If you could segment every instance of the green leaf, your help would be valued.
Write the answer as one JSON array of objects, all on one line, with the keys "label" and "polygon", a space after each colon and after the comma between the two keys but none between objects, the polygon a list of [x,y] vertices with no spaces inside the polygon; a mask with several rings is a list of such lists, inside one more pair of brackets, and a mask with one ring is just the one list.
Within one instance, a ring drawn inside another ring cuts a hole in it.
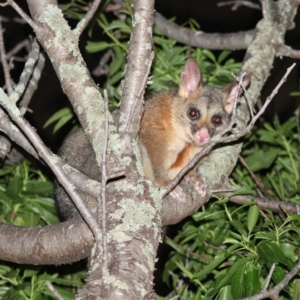
[{"label": "green leaf", "polygon": [[194,276],[195,278],[199,278],[208,274],[209,274],[220,264],[240,246],[238,245],[231,245],[224,253],[220,254],[217,258],[215,258],[213,262],[212,262],[208,265],[201,271],[200,272],[195,274]]},{"label": "green leaf", "polygon": [[59,110],[50,117],[47,121],[43,127],[44,129],[53,123],[58,121],[63,118],[69,118],[68,120],[74,116],[74,112],[68,107],[66,107]]},{"label": "green leaf", "polygon": [[241,271],[243,272],[242,269],[243,269],[243,265],[245,262],[241,259],[237,261],[229,268],[229,271],[227,268],[227,273],[220,281],[217,285],[215,289],[215,291],[216,291],[221,288],[233,283],[233,281],[235,274]]},{"label": "green leaf", "polygon": [[292,299],[295,300],[300,300],[300,281],[299,279],[295,279],[293,282],[292,287]]},{"label": "green leaf", "polygon": [[225,215],[223,211],[219,211],[215,212],[208,211],[206,212],[198,212],[192,215],[192,216],[195,221],[206,220],[215,220],[219,219],[223,214],[223,216]]},{"label": "green leaf", "polygon": [[[244,186],[242,187],[236,191],[235,190],[234,195],[256,195],[256,194],[253,190],[246,186]],[[252,200],[251,199],[251,197],[249,197],[249,201],[250,199],[252,202],[249,203],[249,205],[253,203],[256,203]]]},{"label": "green leaf", "polygon": [[195,276],[186,268],[181,264],[179,262],[175,261],[175,263],[180,270],[192,280],[194,281],[192,282],[199,284],[197,285],[201,285],[201,284],[198,280],[194,278]]},{"label": "green leaf", "polygon": [[263,241],[258,244],[257,248],[257,252],[258,254],[265,262],[269,266],[274,263],[279,264],[277,263],[282,263],[286,265],[288,264],[288,260],[284,255],[282,251],[276,243],[268,241]]},{"label": "green leaf", "polygon": [[241,221],[239,220],[234,220],[229,223],[242,235],[245,235],[245,232],[244,227]]},{"label": "green leaf", "polygon": [[286,243],[282,243],[281,245],[280,243],[280,247],[283,252],[284,256],[291,260],[292,262],[296,262],[298,260],[298,256],[294,253],[296,253],[296,247],[294,245]]},{"label": "green leaf", "polygon": [[263,239],[272,241],[276,241],[277,239],[276,234],[275,236],[274,232],[258,232],[256,233],[255,234],[255,238],[258,239]]},{"label": "green leaf", "polygon": [[245,159],[247,164],[253,172],[255,172],[260,171],[260,170],[269,168],[274,162],[278,155],[279,151],[279,150],[275,148],[270,148],[272,149],[269,149],[267,154],[266,156],[266,152],[262,150],[258,150],[256,151],[250,156]]},{"label": "green leaf", "polygon": [[247,225],[249,233],[249,235],[252,231],[257,222],[259,216],[260,210],[258,206],[256,205],[251,205],[248,212]]},{"label": "green leaf", "polygon": [[286,275],[286,271],[280,267],[281,266],[276,265],[275,269],[272,275],[272,277],[276,284],[277,284],[283,280],[284,279]]},{"label": "green leaf", "polygon": [[55,133],[71,120],[72,120],[74,116],[73,114],[69,114],[65,116],[60,119],[56,124],[53,129],[53,133]]},{"label": "green leaf", "polygon": [[231,292],[231,286],[225,286],[227,287],[223,287],[220,291],[219,296],[218,294],[217,300],[232,300],[233,298]]},{"label": "green leaf", "polygon": [[289,216],[285,219],[284,223],[285,225],[289,223],[290,222],[294,222],[299,223],[298,226],[300,225],[300,215],[294,214]]},{"label": "green leaf", "polygon": [[14,197],[19,196],[17,195],[21,192],[23,185],[23,178],[21,176],[17,175],[16,174],[10,182],[6,190],[6,193]]},{"label": "green leaf", "polygon": [[222,51],[218,58],[217,62],[220,64],[231,54],[231,51],[225,50],[223,51]]},{"label": "green leaf", "polygon": [[52,182],[43,182],[35,181],[31,180],[33,181],[28,181],[27,180],[26,185],[24,188],[24,193],[27,194],[37,194],[43,196],[47,196],[52,195],[54,190],[54,186]]},{"label": "green leaf", "polygon": [[[234,299],[243,297],[244,295],[244,281],[245,265],[241,265],[236,271],[235,269],[235,273],[231,275],[232,285],[231,283],[232,291],[232,295]],[[242,262],[242,260],[239,261]]]},{"label": "green leaf", "polygon": [[242,295],[243,297],[247,296],[251,296],[257,293],[261,290],[261,286],[259,278],[260,272],[260,268],[255,266],[251,264],[247,264],[245,269],[244,280],[244,292],[246,292]]},{"label": "green leaf", "polygon": [[216,63],[216,59],[214,55],[211,51],[204,49],[203,50],[203,54],[208,58],[215,63]]},{"label": "green leaf", "polygon": [[112,22],[108,25],[107,30],[110,31],[117,29],[121,30],[124,33],[130,34],[132,29],[131,28],[130,26],[123,21],[119,20],[117,20]]},{"label": "green leaf", "polygon": [[92,53],[94,53],[102,51],[112,47],[114,45],[113,43],[101,42],[96,42],[88,41],[86,47],[87,52]]}]

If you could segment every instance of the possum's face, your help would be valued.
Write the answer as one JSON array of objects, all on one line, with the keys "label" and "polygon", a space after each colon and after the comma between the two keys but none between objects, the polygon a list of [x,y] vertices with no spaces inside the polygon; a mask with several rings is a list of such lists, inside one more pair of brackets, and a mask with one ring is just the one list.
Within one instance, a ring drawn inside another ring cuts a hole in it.
[{"label": "possum's face", "polygon": [[187,98],[183,99],[179,96],[174,99],[174,104],[172,110],[173,127],[177,128],[176,132],[187,142],[200,146],[204,145],[209,142],[214,135],[222,131],[229,125],[231,112],[225,109],[224,105],[227,95],[220,89],[207,86],[203,86],[195,92],[189,94]]},{"label": "possum's face", "polygon": [[[235,101],[239,101],[239,97],[242,91],[238,83],[232,83],[221,89],[205,85],[202,81],[201,73],[197,61],[190,59],[186,62],[181,78],[181,84],[179,88],[178,93],[174,98],[172,104],[172,122],[178,136],[184,141],[201,147],[203,145],[209,142],[214,135],[224,130],[229,124]],[[246,76],[242,83],[245,88],[250,82],[250,76]]]}]

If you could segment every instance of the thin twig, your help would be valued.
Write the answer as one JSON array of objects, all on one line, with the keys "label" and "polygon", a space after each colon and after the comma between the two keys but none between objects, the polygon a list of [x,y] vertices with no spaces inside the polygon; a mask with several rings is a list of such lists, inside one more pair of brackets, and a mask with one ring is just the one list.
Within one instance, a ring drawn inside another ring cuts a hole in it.
[{"label": "thin twig", "polygon": [[[31,100],[34,93],[38,87],[39,80],[40,80],[45,63],[45,59],[44,54],[40,52],[38,56],[38,60],[36,64],[29,82],[28,81],[27,87],[25,91],[19,104],[19,107],[26,108],[26,111],[28,111],[28,107],[30,100]],[[30,52],[29,57],[31,57],[31,53]]]},{"label": "thin twig", "polygon": [[83,31],[86,27],[89,22],[92,18],[97,10],[101,2],[101,0],[94,0],[92,4],[84,17],[77,25],[75,29],[75,31],[78,37],[80,36]]},{"label": "thin twig", "polygon": [[29,153],[38,160],[39,159],[38,155],[36,151],[28,141],[21,131],[13,124],[7,114],[0,107],[0,131],[4,132],[4,133],[11,138],[9,139],[13,141],[17,144],[20,145],[23,149]]},{"label": "thin twig", "polygon": [[1,61],[3,68],[4,75],[5,79],[6,87],[8,95],[11,95],[13,91],[12,84],[12,79],[10,75],[10,72],[9,67],[7,61],[5,48],[3,34],[2,21],[0,17],[0,53]]},{"label": "thin twig", "polygon": [[30,48],[31,44],[30,39],[27,38],[25,39],[21,42],[14,46],[14,48],[7,52],[6,55],[7,59],[11,58],[14,55],[18,52],[23,48],[24,48],[28,51],[26,52],[30,52],[31,46]]},{"label": "thin twig", "polygon": [[51,282],[47,281],[46,280],[46,284],[49,289],[54,295],[58,300],[64,300],[64,299],[57,291],[54,287]]},{"label": "thin twig", "polygon": [[233,5],[232,8],[233,11],[237,10],[239,7],[243,6],[248,7],[254,9],[261,10],[261,7],[257,4],[254,3],[250,1],[238,0],[233,1],[220,2],[216,5],[219,7],[231,5]]},{"label": "thin twig", "polygon": [[166,187],[163,196],[164,196],[174,189],[174,188],[185,174],[188,171],[195,166],[198,161],[210,152],[215,145],[221,143],[228,143],[236,140],[243,136],[244,136],[250,132],[257,120],[264,112],[266,108],[273,98],[278,92],[279,89],[286,80],[287,77],[292,70],[296,66],[295,62],[291,67],[288,68],[285,74],[281,80],[272,92],[271,95],[267,97],[266,101],[258,113],[253,117],[251,121],[245,129],[241,130],[230,135],[224,137],[224,135],[230,131],[232,127],[232,124],[229,125],[227,129],[212,138],[209,144],[202,149],[177,175]]},{"label": "thin twig", "polygon": [[273,263],[270,270],[268,275],[265,281],[265,283],[263,287],[262,291],[266,291],[268,288],[270,284],[270,282],[272,278],[273,273],[275,269],[275,265],[276,267],[275,263]]},{"label": "thin twig", "polygon": [[264,197],[262,197],[251,195],[235,195],[231,193],[225,192],[224,192],[215,193],[219,196],[222,196],[229,197],[229,201],[237,204],[242,205],[247,201],[250,199],[254,200],[260,209],[267,210],[277,213],[284,211],[286,215],[287,214],[300,214],[300,205],[294,203],[288,202],[285,201],[287,200],[277,200]]},{"label": "thin twig", "polygon": [[239,156],[239,160],[243,166],[247,170],[251,177],[254,181],[257,186],[262,193],[264,195],[265,195],[264,188],[258,180],[257,177],[251,170],[244,159],[240,154]]},{"label": "thin twig", "polygon": [[[39,45],[35,39],[32,44],[32,49],[29,54],[22,73],[18,84],[14,91],[17,95],[16,100],[20,98],[24,91],[27,86],[28,88],[28,83],[33,74],[36,63],[38,59],[42,59],[40,57],[40,49]],[[38,77],[33,79],[36,80],[36,84],[40,77],[40,73]],[[44,59],[41,60],[44,61]]]},{"label": "thin twig", "polygon": [[[247,90],[246,89],[243,85],[242,83],[245,76],[247,75],[246,72],[243,72],[239,78],[232,73],[232,75],[239,83],[239,85],[242,89],[246,99],[246,102],[248,106],[248,108],[250,112],[251,117],[252,119],[254,115],[253,113],[253,109],[249,100],[250,100],[248,94]],[[248,76],[250,75],[249,73]]]},{"label": "thin twig", "polygon": [[289,46],[285,45],[280,45],[277,51],[277,56],[287,56],[293,58],[299,59],[300,57],[300,50],[298,50],[294,49]]},{"label": "thin twig", "polygon": [[4,3],[0,3],[0,6],[4,7],[9,5],[13,7],[26,22],[33,28],[35,32],[40,32],[42,29],[35,23],[34,22],[15,2],[16,1],[10,0],[9,0]]}]

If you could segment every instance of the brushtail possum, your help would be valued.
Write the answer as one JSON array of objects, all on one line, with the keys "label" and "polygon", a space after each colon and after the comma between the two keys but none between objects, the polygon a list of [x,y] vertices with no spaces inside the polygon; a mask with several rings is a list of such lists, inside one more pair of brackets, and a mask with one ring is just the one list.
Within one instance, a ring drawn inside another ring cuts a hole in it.
[{"label": "brushtail possum", "polygon": [[[171,181],[212,138],[216,134],[228,126],[233,109],[236,96],[241,94],[239,85],[235,82],[227,85],[223,88],[212,87],[203,83],[201,72],[197,62],[193,59],[187,59],[181,77],[181,82],[178,89],[155,94],[145,101],[144,113],[141,120],[139,140],[145,177],[150,180],[157,187],[164,187]],[[94,153],[82,129],[79,130],[66,139],[59,153],[68,163],[93,179],[98,180],[102,177],[97,166]],[[56,183],[56,193],[58,209],[64,218],[69,218],[78,215],[77,211],[72,202],[61,186]],[[92,211],[96,209],[97,203],[92,197],[84,194],[85,201]],[[250,76],[245,76],[242,84],[246,88],[250,81]]]}]

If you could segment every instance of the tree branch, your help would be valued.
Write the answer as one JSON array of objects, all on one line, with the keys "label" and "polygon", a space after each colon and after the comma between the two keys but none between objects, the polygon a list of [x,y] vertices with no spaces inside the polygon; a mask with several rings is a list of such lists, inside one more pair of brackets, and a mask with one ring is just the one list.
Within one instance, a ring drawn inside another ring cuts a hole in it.
[{"label": "tree branch", "polygon": [[238,0],[233,0],[235,1],[220,2],[216,5],[219,7],[225,6],[232,5],[232,10],[234,11],[238,9],[239,7],[243,6],[248,7],[254,9],[261,10],[261,7],[257,4],[254,3],[250,1]]},{"label": "tree branch", "polygon": [[5,48],[3,34],[2,21],[0,17],[0,56],[5,78],[6,87],[8,95],[11,95],[13,91],[12,84],[12,79],[10,75],[9,68],[7,61]]},{"label": "tree branch", "polygon": [[297,50],[290,47],[286,45],[280,45],[278,49],[277,56],[285,56],[293,58],[298,59],[300,58],[300,50]]},{"label": "tree branch", "polygon": [[[134,6],[132,31],[129,44],[128,59],[122,91],[122,95],[120,107],[120,118],[119,123],[120,131],[130,134],[134,137],[136,137],[138,133],[142,109],[144,90],[146,86],[148,74],[150,70],[153,58],[152,49],[152,31],[154,8],[154,0],[147,1],[135,1]],[[125,146],[130,148],[130,145]]]},{"label": "tree branch", "polygon": [[34,32],[42,32],[42,29],[37,26],[32,20],[18,5],[15,1],[11,0],[8,0],[8,1],[4,3],[0,3],[0,6],[4,7],[9,5],[13,7],[26,22],[36,31]]},{"label": "tree branch", "polygon": [[94,239],[92,234],[85,222],[81,220],[69,220],[69,221],[50,226],[29,228],[16,226],[8,224],[0,223],[1,240],[0,247],[0,259],[21,264],[44,265],[58,265],[64,263],[70,263],[77,261],[90,255],[91,249],[94,243]]},{"label": "tree branch", "polygon": [[235,33],[228,33],[224,34],[218,33],[210,34],[200,31],[193,31],[189,29],[179,26],[166,20],[163,16],[158,13],[155,14],[154,22],[155,26],[161,31],[169,38],[190,46],[214,50],[235,50],[246,49],[251,43],[256,33],[256,29],[247,31],[242,31]]},{"label": "tree branch", "polygon": [[88,10],[88,11],[82,20],[78,23],[76,27],[75,32],[78,36],[78,38],[86,27],[89,22],[92,18],[97,10],[101,2],[101,0],[94,0],[92,4]]},{"label": "tree branch", "polygon": [[280,213],[284,212],[288,214],[299,214],[300,212],[300,205],[293,203],[291,203],[280,201],[275,200],[264,197],[259,197],[251,195],[242,195],[230,196],[230,194],[226,193],[218,193],[218,196],[224,196],[229,197],[230,202],[237,203],[235,204],[243,205],[246,201],[250,199],[254,200],[259,207],[260,209],[269,210],[276,213],[280,214]]}]

